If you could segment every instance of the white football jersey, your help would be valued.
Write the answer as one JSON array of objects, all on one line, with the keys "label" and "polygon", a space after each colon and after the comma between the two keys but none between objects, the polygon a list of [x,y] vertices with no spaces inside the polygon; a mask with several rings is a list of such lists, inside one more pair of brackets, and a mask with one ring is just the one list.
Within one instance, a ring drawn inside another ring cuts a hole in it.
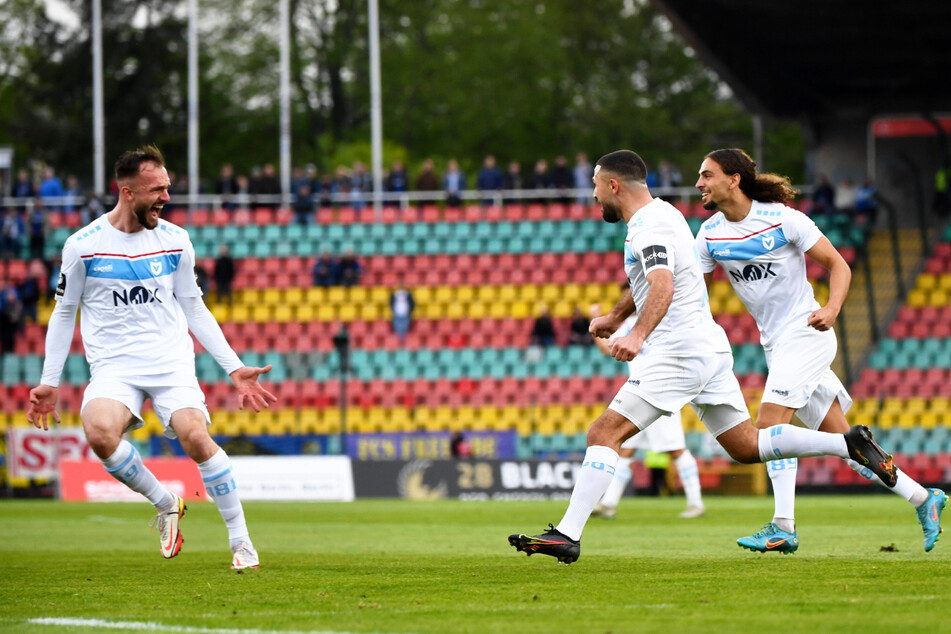
[{"label": "white football jersey", "polygon": [[193,247],[185,230],[162,219],[155,229],[129,233],[118,231],[104,215],[69,237],[64,246],[60,280],[56,293],[57,301],[80,305],[80,326],[87,359],[93,376],[127,377],[184,371],[193,374],[195,370],[194,349],[184,313],[175,298],[202,296],[194,275],[195,259]]},{"label": "white football jersey", "polygon": [[674,294],[666,314],[645,342],[645,349],[672,355],[689,357],[699,352],[729,352],[731,349],[724,330],[713,320],[692,232],[682,214],[674,206],[656,197],[652,202],[638,210],[628,223],[628,232],[624,247],[624,264],[635,306],[639,310],[644,304],[649,288],[646,275],[654,269],[667,269],[673,273]]},{"label": "white football jersey", "polygon": [[823,235],[812,220],[799,211],[780,203],[764,203],[753,201],[749,214],[740,222],[730,222],[719,211],[701,225],[696,241],[704,273],[711,273],[719,262],[736,292],[755,320],[760,331],[762,345],[769,348],[787,329],[806,327],[808,315],[820,307],[807,279],[804,252],[812,248]]}]

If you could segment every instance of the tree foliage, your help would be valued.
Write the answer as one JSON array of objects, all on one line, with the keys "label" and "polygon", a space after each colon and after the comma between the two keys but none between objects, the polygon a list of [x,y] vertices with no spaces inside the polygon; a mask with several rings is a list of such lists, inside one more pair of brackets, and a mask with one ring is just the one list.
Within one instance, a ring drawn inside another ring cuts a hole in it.
[{"label": "tree foliage", "polygon": [[[594,157],[622,146],[637,150],[653,165],[666,157],[681,167],[688,185],[702,155],[715,147],[752,145],[751,117],[646,0],[606,0],[586,6],[572,0],[379,0],[383,117],[387,162],[399,157],[415,167],[425,157],[456,158],[471,172],[486,153],[527,163],[584,150]],[[89,0],[68,0],[81,25],[73,28],[47,18],[39,0],[6,0],[0,7],[0,143],[13,143],[18,158],[35,157],[88,180],[92,171],[91,21]],[[210,180],[223,162],[232,162],[240,172],[279,158],[279,4],[271,0],[201,0],[200,5],[200,172]],[[331,171],[341,160],[369,159],[370,102],[367,0],[291,0],[292,163],[316,163],[322,171]],[[184,1],[102,0],[107,157],[139,143],[158,142],[174,165],[184,172],[187,146],[187,18]],[[803,148],[794,127],[770,125],[766,136],[771,168],[799,175]]]}]

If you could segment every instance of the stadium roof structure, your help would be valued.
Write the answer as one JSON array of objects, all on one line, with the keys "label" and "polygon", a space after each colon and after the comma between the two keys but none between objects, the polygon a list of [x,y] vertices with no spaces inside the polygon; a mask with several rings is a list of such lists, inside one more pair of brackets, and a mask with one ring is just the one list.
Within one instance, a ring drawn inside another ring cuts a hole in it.
[{"label": "stadium roof structure", "polygon": [[816,120],[903,113],[951,112],[951,2],[930,0],[739,0],[652,0],[693,48],[730,85],[736,95],[755,113],[782,118]]}]

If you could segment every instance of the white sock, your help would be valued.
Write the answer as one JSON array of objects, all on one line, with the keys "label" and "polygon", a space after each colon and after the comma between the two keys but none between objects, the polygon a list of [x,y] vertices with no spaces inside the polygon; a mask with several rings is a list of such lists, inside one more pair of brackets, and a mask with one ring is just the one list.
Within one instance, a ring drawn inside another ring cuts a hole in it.
[{"label": "white sock", "polygon": [[564,517],[556,528],[561,533],[574,540],[580,539],[583,529],[595,506],[601,498],[614,477],[619,456],[613,449],[603,446],[589,446],[587,450]]},{"label": "white sock", "polygon": [[632,477],[631,467],[632,457],[619,457],[615,469],[614,477],[601,499],[600,504],[605,507],[616,508]]},{"label": "white sock", "polygon": [[[771,481],[774,498],[774,516],[773,521],[783,529],[792,532],[793,528],[786,528],[786,526],[794,526],[796,481],[798,469],[798,458],[786,458],[765,462],[767,471]],[[780,520],[787,520],[787,523]]]},{"label": "white sock", "polygon": [[217,453],[206,461],[197,465],[206,490],[216,504],[228,530],[230,544],[233,549],[242,542],[246,542],[251,545],[242,505],[238,494],[231,461],[222,448]]},{"label": "white sock", "polygon": [[822,432],[786,424],[782,424],[759,430],[758,437],[758,445],[760,460],[764,462],[789,457],[804,457],[822,455],[833,455],[842,458],[849,458],[845,435]]},{"label": "white sock", "polygon": [[685,449],[681,454],[674,462],[677,469],[679,477],[683,486],[686,499],[688,506],[702,508],[704,507],[701,494],[701,488],[697,463],[695,458],[689,450]]},{"label": "white sock", "polygon": [[108,473],[117,480],[131,489],[144,495],[155,507],[158,512],[170,511],[175,502],[175,496],[167,490],[145,466],[139,453],[131,443],[124,439],[119,444],[115,452],[107,458],[101,461]]},{"label": "white sock", "polygon": [[929,493],[925,488],[902,471],[896,468],[897,478],[896,486],[892,488],[885,486],[878,477],[869,469],[859,464],[851,459],[845,459],[846,464],[860,475],[865,478],[903,497],[916,508],[928,500]]}]

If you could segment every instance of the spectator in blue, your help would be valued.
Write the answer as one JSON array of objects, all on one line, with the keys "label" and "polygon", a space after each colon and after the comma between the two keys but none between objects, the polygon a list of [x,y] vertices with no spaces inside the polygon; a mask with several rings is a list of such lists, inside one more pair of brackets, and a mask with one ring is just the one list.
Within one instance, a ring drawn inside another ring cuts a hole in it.
[{"label": "spectator in blue", "polygon": [[339,285],[340,275],[340,263],[337,259],[332,257],[328,250],[324,250],[321,255],[316,261],[312,270],[313,284],[317,287],[327,287]]},{"label": "spectator in blue", "polygon": [[[503,177],[503,188],[508,192],[516,192],[522,190],[525,185],[519,161],[512,159],[509,163],[508,168]],[[504,199],[504,204],[520,204],[522,199],[510,196]]]},{"label": "spectator in blue", "polygon": [[876,197],[877,193],[876,188],[869,178],[865,178],[862,184],[857,188],[856,193],[854,208],[856,216],[862,220],[868,227],[872,226],[876,218],[878,205]]},{"label": "spectator in blue", "polygon": [[358,284],[363,271],[362,267],[356,257],[354,252],[351,248],[347,248],[344,254],[340,259],[339,264],[339,284],[343,286],[355,286]]},{"label": "spectator in blue", "polygon": [[400,342],[405,342],[406,336],[412,324],[412,316],[415,306],[414,298],[410,290],[406,288],[401,280],[399,284],[393,291],[390,296],[391,320],[392,327]]},{"label": "spectator in blue", "polygon": [[531,345],[546,347],[555,343],[555,334],[554,325],[549,310],[547,306],[542,305],[539,310],[539,314],[536,318],[534,322],[530,337],[530,341]]},{"label": "spectator in blue", "polygon": [[[484,158],[483,165],[477,175],[477,179],[476,188],[483,192],[490,192],[502,190],[504,186],[504,182],[502,174],[496,163],[496,158],[492,155],[488,155]],[[491,198],[485,197],[482,201],[482,205],[490,205],[495,201]]]},{"label": "spectator in blue", "polygon": [[572,187],[574,179],[570,168],[564,155],[558,155],[555,160],[555,164],[551,171],[550,177],[552,187],[559,191],[558,202],[566,204],[570,201],[569,191]]},{"label": "spectator in blue", "polygon": [[[61,181],[55,174],[54,168],[46,167],[43,172],[43,177],[38,192],[38,196],[43,200],[54,198],[60,198],[64,196],[65,190]],[[62,209],[62,205],[55,205],[56,208]]]},{"label": "spectator in blue", "polygon": [[454,159],[450,159],[447,164],[447,169],[443,179],[443,185],[446,196],[446,205],[449,207],[459,207],[462,202],[462,193],[466,188],[466,178],[464,173],[460,170],[458,162]]},{"label": "spectator in blue", "polygon": [[819,214],[833,215],[835,211],[834,199],[835,201],[835,190],[824,175],[819,175],[812,193],[812,200],[813,206],[811,211],[812,215]]},{"label": "spectator in blue", "polygon": [[[393,193],[403,193],[408,191],[409,181],[407,173],[404,164],[399,160],[394,161],[386,179],[385,186],[386,191]],[[396,206],[400,203],[398,199],[394,198],[386,201],[386,204],[390,206]]]},{"label": "spectator in blue", "polygon": [[0,256],[4,259],[19,258],[21,254],[22,246],[25,233],[25,225],[22,217],[16,208],[8,206],[2,219],[0,219]]},{"label": "spectator in blue", "polygon": [[37,194],[28,171],[24,169],[18,171],[16,183],[13,184],[12,195],[15,198],[32,198]]},{"label": "spectator in blue", "polygon": [[[579,152],[576,156],[576,162],[573,171],[574,187],[579,190],[590,192],[592,188],[593,167],[584,152]],[[590,200],[589,196],[585,195],[578,195],[577,202],[581,204],[587,204]]]},{"label": "spectator in blue", "polygon": [[[528,180],[528,189],[549,189],[552,185],[547,161],[543,158],[536,161],[534,169]],[[543,203],[548,201],[545,197],[534,198],[532,202],[539,203]]]},{"label": "spectator in blue", "polygon": [[367,171],[365,164],[357,160],[353,165],[353,167],[350,177],[351,186],[350,193],[350,204],[353,209],[358,210],[362,209],[366,204],[367,198],[367,194],[372,193],[373,189],[372,177]]},{"label": "spectator in blue", "polygon": [[37,205],[29,212],[27,229],[29,238],[29,251],[31,259],[43,259],[45,248],[45,238],[50,229],[49,211],[41,205]]},{"label": "spectator in blue", "polygon": [[302,225],[309,224],[313,219],[315,210],[314,199],[310,184],[303,182],[299,182],[295,196],[294,207],[294,212],[298,223]]},{"label": "spectator in blue", "polygon": [[5,282],[0,287],[0,354],[13,353],[16,336],[22,326],[22,314],[23,308],[15,284]]},{"label": "spectator in blue", "polygon": [[73,212],[82,205],[82,191],[78,179],[75,175],[69,174],[66,180],[66,186],[64,190],[63,195],[71,199],[64,204],[63,210],[67,212]]},{"label": "spectator in blue", "polygon": [[225,163],[221,168],[215,187],[215,193],[222,197],[222,207],[229,211],[233,211],[236,207],[234,197],[238,194],[239,190],[237,180],[235,177],[233,167],[230,163]]},{"label": "spectator in blue", "polygon": [[40,282],[32,275],[27,275],[25,279],[17,286],[17,292],[22,305],[22,313],[24,320],[29,319],[36,324],[38,320],[38,303],[40,299]]}]

